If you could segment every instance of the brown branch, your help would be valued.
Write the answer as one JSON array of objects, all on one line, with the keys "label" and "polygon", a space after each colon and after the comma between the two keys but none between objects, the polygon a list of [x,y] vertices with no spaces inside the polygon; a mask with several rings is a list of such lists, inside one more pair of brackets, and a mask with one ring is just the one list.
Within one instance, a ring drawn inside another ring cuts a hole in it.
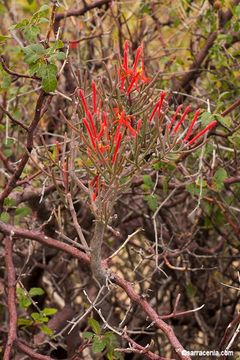
[{"label": "brown branch", "polygon": [[23,342],[19,340],[16,340],[16,344],[19,350],[20,350],[24,353],[28,355],[31,359],[42,360],[52,360],[54,359],[48,356],[44,355],[42,355],[37,353],[26,344]]},{"label": "brown branch", "polygon": [[[219,31],[223,31],[225,24],[232,18],[233,14],[231,10],[230,9],[225,12],[221,12],[221,21],[219,21],[219,27],[218,31],[210,33],[202,49],[197,53],[193,62],[189,68],[188,71],[179,82],[177,82],[174,88],[175,91],[180,91],[178,90],[185,89],[183,90],[188,91],[192,88],[191,87],[190,81],[194,80],[196,76],[201,70],[200,68],[202,64],[208,55],[209,51],[213,45],[218,35]],[[234,0],[231,6],[233,7],[239,4],[240,0]],[[178,97],[181,98],[182,95]]]},{"label": "brown branch", "polygon": [[[166,335],[168,339],[178,356],[182,360],[190,360],[190,357],[182,354],[184,349],[175,334],[172,327],[164,322],[159,316],[149,303],[144,298],[137,294],[130,283],[116,274],[111,273],[111,279],[126,292],[130,299],[141,307],[143,311],[147,314],[151,321],[154,322],[155,326],[161,330]],[[65,252],[89,265],[90,265],[90,259],[87,254],[72,246],[64,243],[53,238],[45,236],[45,234],[41,232],[27,230],[23,229],[4,223],[0,221],[0,229],[4,234],[8,235],[12,234],[13,238],[25,238],[38,241],[38,242],[43,244]],[[102,262],[102,266],[106,268],[106,262]]]},{"label": "brown branch", "polygon": [[7,295],[8,315],[9,321],[8,336],[5,351],[3,356],[3,360],[11,360],[11,351],[15,340],[17,336],[17,322],[16,299],[16,293],[15,289],[16,283],[15,269],[13,261],[13,245],[12,236],[10,233],[5,239],[5,261],[7,273],[7,289],[8,287]]},{"label": "brown branch", "polygon": [[47,110],[47,109],[45,105],[45,101],[47,96],[49,96],[42,90],[41,90],[36,106],[35,110],[35,114],[33,120],[29,126],[28,129],[26,148],[28,150],[23,155],[15,171],[8,181],[7,186],[6,184],[5,188],[0,195],[0,208],[1,208],[4,200],[11,192],[14,188],[22,173],[29,159],[29,154],[31,153],[33,146],[33,141],[34,133],[39,122],[44,112],[43,111],[43,106],[45,111]]},{"label": "brown branch", "polygon": [[4,165],[4,166],[9,173],[14,173],[14,168],[9,162],[8,158],[4,156],[4,155],[0,150],[0,159]]},{"label": "brown branch", "polygon": [[35,80],[40,80],[42,79],[36,76],[32,76],[18,73],[11,70],[10,70],[6,64],[5,60],[3,56],[0,56],[0,63],[1,63],[4,70],[10,75],[15,76],[19,78],[25,78]]},{"label": "brown branch", "polygon": [[240,106],[240,99],[237,100],[230,106],[225,110],[223,111],[221,115],[223,116],[223,117],[227,115],[231,112],[236,108],[239,106]]},{"label": "brown branch", "polygon": [[1,106],[3,105],[0,105],[0,109],[2,110],[4,114],[8,116],[11,121],[17,125],[18,125],[24,129],[24,130],[28,131],[28,127],[25,125],[20,121],[14,118],[8,111],[4,109],[5,108]]},{"label": "brown branch", "polygon": [[108,4],[113,0],[99,0],[92,3],[93,4],[86,5],[79,9],[74,10],[70,10],[64,13],[62,13],[56,14],[55,18],[55,22],[59,22],[59,21],[68,17],[74,16],[75,17],[83,15],[90,10],[95,8],[99,8],[106,4]]}]

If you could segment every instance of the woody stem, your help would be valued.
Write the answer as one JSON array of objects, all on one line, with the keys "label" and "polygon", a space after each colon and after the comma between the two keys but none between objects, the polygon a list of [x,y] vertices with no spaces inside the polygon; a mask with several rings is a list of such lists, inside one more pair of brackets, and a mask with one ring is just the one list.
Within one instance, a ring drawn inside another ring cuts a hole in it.
[{"label": "woody stem", "polygon": [[97,220],[95,224],[95,228],[93,236],[90,242],[91,256],[90,264],[93,276],[95,277],[98,282],[102,285],[106,283],[106,272],[102,265],[101,251],[104,235],[105,229],[105,225],[102,221],[98,220]]}]

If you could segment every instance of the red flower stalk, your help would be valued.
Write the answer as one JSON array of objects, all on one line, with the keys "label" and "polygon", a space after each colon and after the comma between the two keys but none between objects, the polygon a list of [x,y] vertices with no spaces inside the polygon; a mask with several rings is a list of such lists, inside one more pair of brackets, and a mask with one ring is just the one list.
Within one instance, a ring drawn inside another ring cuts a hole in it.
[{"label": "red flower stalk", "polygon": [[112,160],[113,165],[114,164],[118,153],[120,147],[120,143],[122,138],[122,133],[120,132],[119,131],[116,143],[116,145]]},{"label": "red flower stalk", "polygon": [[177,116],[183,105],[182,104],[178,106],[172,119],[169,125],[168,124],[168,128],[170,131],[175,121]]},{"label": "red flower stalk", "polygon": [[136,83],[136,87],[137,86],[139,75],[139,73],[137,73],[132,79],[130,84],[129,85],[127,89],[126,94],[129,95],[135,83]]},{"label": "red flower stalk", "polygon": [[98,194],[98,189],[99,179],[99,175],[96,175],[92,181],[90,182],[90,186],[91,185],[93,189],[93,193],[92,200],[95,201]]},{"label": "red flower stalk", "polygon": [[83,122],[86,128],[90,139],[93,147],[96,148],[96,144],[94,138],[94,137],[90,128],[89,124],[86,119],[87,118],[83,118]]},{"label": "red flower stalk", "polygon": [[149,119],[149,122],[151,122],[155,114],[158,109],[158,107],[160,111],[163,103],[164,98],[166,94],[165,92],[162,92],[160,98],[160,100],[158,100],[154,107]]},{"label": "red flower stalk", "polygon": [[183,122],[186,116],[189,112],[190,110],[190,106],[187,106],[181,118],[177,124],[176,125],[173,131],[176,133]]},{"label": "red flower stalk", "polygon": [[137,68],[137,64],[138,66],[139,59],[142,54],[143,47],[141,46],[139,46],[136,51],[135,59],[134,61],[133,68],[133,72],[135,75]]},{"label": "red flower stalk", "polygon": [[95,114],[97,111],[97,96],[96,89],[96,85],[93,79],[92,84],[92,94],[93,106],[93,110]]},{"label": "red flower stalk", "polygon": [[81,99],[82,104],[86,113],[89,111],[87,104],[85,99],[83,90],[81,89],[79,89],[79,95]]},{"label": "red flower stalk", "polygon": [[189,128],[185,137],[184,136],[184,141],[187,141],[189,138],[192,132],[192,130],[198,117],[199,117],[200,112],[201,112],[199,108],[195,113],[194,117],[191,123],[190,124]]},{"label": "red flower stalk", "polygon": [[199,133],[192,139],[188,142],[188,145],[190,145],[196,141],[197,139],[203,135],[209,130],[217,125],[217,121],[215,121],[217,120],[213,121],[206,126],[205,129],[204,129]]},{"label": "red flower stalk", "polygon": [[92,130],[94,137],[95,138],[97,137],[97,133],[95,125],[93,119],[92,115],[88,109],[87,114],[87,116],[90,122]]},{"label": "red flower stalk", "polygon": [[142,121],[140,118],[137,123],[137,134],[140,130],[142,125]]},{"label": "red flower stalk", "polygon": [[128,72],[128,53],[129,45],[127,39],[124,44],[124,55],[123,64],[123,68],[127,74]]}]

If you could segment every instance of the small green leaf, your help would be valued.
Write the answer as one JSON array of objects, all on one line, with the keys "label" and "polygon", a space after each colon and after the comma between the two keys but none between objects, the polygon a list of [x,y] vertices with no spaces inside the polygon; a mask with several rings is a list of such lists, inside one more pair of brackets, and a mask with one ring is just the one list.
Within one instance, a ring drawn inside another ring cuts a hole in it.
[{"label": "small green leaf", "polygon": [[0,33],[0,44],[1,42],[5,42],[12,37],[9,36],[1,35]]},{"label": "small green leaf", "polygon": [[16,209],[15,215],[22,217],[24,217],[30,214],[31,213],[31,209],[30,208],[25,206],[26,207],[20,207]]},{"label": "small green leaf", "polygon": [[27,309],[32,303],[30,299],[29,299],[27,294],[26,294],[24,289],[20,288],[17,288],[16,291],[17,297],[19,302],[19,306],[23,309]]},{"label": "small green leaf", "polygon": [[30,297],[40,296],[44,294],[45,293],[43,289],[42,288],[34,287],[30,289],[29,294]]},{"label": "small green leaf", "polygon": [[27,27],[24,31],[24,35],[26,36],[27,40],[31,41],[35,41],[37,38],[37,37],[40,33],[41,32],[39,27],[31,25],[32,26]]},{"label": "small green leaf", "polygon": [[10,207],[15,206],[16,203],[14,199],[10,198],[5,198],[4,201],[4,206],[6,206]]},{"label": "small green leaf", "polygon": [[49,318],[45,316],[41,313],[33,312],[32,314],[31,312],[31,316],[36,322],[43,323],[48,322],[49,320]]},{"label": "small green leaf", "polygon": [[53,315],[57,313],[57,309],[53,308],[44,308],[42,311],[43,314],[47,316],[49,316]]},{"label": "small green leaf", "polygon": [[46,325],[42,325],[39,327],[42,332],[48,336],[52,336],[54,332],[53,330]]},{"label": "small green leaf", "polygon": [[66,54],[65,53],[60,51],[61,52],[58,52],[56,56],[57,60],[61,61],[59,60],[65,60],[66,56]]},{"label": "small green leaf", "polygon": [[151,195],[145,196],[144,199],[147,203],[150,210],[154,212],[157,210],[158,204],[158,200],[156,195],[152,194]]},{"label": "small green leaf", "polygon": [[10,217],[8,213],[6,212],[2,212],[0,216],[0,220],[5,223],[8,223]]},{"label": "small green leaf", "polygon": [[53,64],[49,64],[44,66],[42,66],[40,71],[37,73],[41,72],[43,90],[48,93],[53,91],[56,89],[57,85],[57,66]]},{"label": "small green leaf", "polygon": [[19,318],[18,318],[17,323],[18,326],[30,326],[34,323],[33,322],[31,319]]},{"label": "small green leaf", "polygon": [[83,332],[82,336],[83,338],[91,341],[94,336],[94,333],[90,332]]},{"label": "small green leaf", "polygon": [[95,334],[99,335],[101,332],[101,328],[99,322],[93,318],[88,318],[88,323],[90,327],[91,327]]},{"label": "small green leaf", "polygon": [[200,120],[202,124],[203,127],[207,126],[212,120],[212,114],[209,112],[203,112],[201,115]]},{"label": "small green leaf", "polygon": [[194,298],[197,292],[197,288],[190,282],[187,284],[186,291],[188,298]]},{"label": "small green leaf", "polygon": [[22,21],[14,25],[10,26],[10,29],[17,29],[21,30],[25,28],[29,23],[29,20],[25,19],[22,20]]},{"label": "small green leaf", "polygon": [[213,186],[216,191],[221,191],[224,187],[224,182],[228,176],[226,170],[223,168],[219,168],[215,173],[213,177]]},{"label": "small green leaf", "polygon": [[147,175],[143,175],[143,181],[144,185],[150,189],[153,189],[154,185],[154,181],[153,183],[151,176]]},{"label": "small green leaf", "polygon": [[25,60],[27,64],[33,64],[37,62],[45,53],[45,49],[44,49],[43,45],[39,44],[33,44],[23,48],[23,51],[25,55]]},{"label": "small green leaf", "polygon": [[104,338],[96,337],[95,337],[93,342],[92,345],[92,349],[93,353],[98,353],[102,352],[105,348],[106,346],[106,342],[105,344]]}]

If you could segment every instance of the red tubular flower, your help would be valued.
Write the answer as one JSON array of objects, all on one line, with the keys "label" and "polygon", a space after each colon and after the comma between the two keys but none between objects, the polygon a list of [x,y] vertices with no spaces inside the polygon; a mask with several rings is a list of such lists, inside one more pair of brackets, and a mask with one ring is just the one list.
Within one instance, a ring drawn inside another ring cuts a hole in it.
[{"label": "red tubular flower", "polygon": [[86,113],[89,111],[86,101],[84,95],[84,93],[82,89],[79,89],[79,96],[80,96],[83,107]]},{"label": "red tubular flower", "polygon": [[112,162],[114,165],[118,152],[120,147],[120,143],[122,138],[122,133],[120,132],[119,131],[116,143],[115,150],[113,155]]},{"label": "red tubular flower", "polygon": [[136,51],[135,60],[134,59],[133,69],[133,73],[136,74],[137,67],[139,60],[139,59],[142,54],[143,47],[141,46],[139,46]]},{"label": "red tubular flower", "polygon": [[178,106],[172,119],[169,125],[168,124],[168,128],[170,131],[175,121],[177,116],[183,105],[182,104]]},{"label": "red tubular flower", "polygon": [[96,175],[90,183],[90,184],[93,189],[93,193],[92,200],[95,201],[98,194],[99,177],[99,175]]},{"label": "red tubular flower", "polygon": [[97,96],[96,89],[96,85],[93,79],[92,84],[92,94],[93,106],[93,110],[95,114],[97,111]]},{"label": "red tubular flower", "polygon": [[184,141],[187,141],[189,138],[192,132],[192,130],[196,121],[199,116],[200,112],[200,109],[198,109],[195,113],[194,117],[190,125],[186,135],[184,138]]},{"label": "red tubular flower", "polygon": [[93,119],[92,115],[88,109],[87,114],[87,116],[90,122],[92,130],[94,137],[95,138],[97,137],[97,133],[95,125]]},{"label": "red tubular flower", "polygon": [[142,125],[142,121],[140,118],[137,123],[137,134],[140,130]]},{"label": "red tubular flower", "polygon": [[127,39],[124,44],[124,55],[123,64],[123,68],[126,72],[127,74],[128,72],[128,53],[129,45]]},{"label": "red tubular flower", "polygon": [[190,110],[190,106],[187,106],[181,118],[177,124],[176,125],[173,131],[176,133],[184,120],[186,116],[189,112]]},{"label": "red tubular flower", "polygon": [[203,135],[209,130],[217,125],[217,121],[215,121],[217,120],[213,121],[210,123],[199,133],[192,139],[188,142],[188,145],[190,145],[196,141],[197,139]]},{"label": "red tubular flower", "polygon": [[136,87],[137,86],[139,75],[139,73],[137,73],[132,79],[130,84],[129,85],[127,89],[126,94],[129,95],[135,83],[136,83]]},{"label": "red tubular flower", "polygon": [[89,124],[86,119],[87,118],[83,118],[83,122],[86,128],[90,139],[93,147],[96,148],[96,144],[94,138],[94,137],[90,128]]},{"label": "red tubular flower", "polygon": [[165,92],[162,92],[160,98],[160,100],[158,100],[154,107],[149,119],[149,122],[151,122],[155,114],[159,107],[160,111],[163,103],[164,98],[166,94]]}]

